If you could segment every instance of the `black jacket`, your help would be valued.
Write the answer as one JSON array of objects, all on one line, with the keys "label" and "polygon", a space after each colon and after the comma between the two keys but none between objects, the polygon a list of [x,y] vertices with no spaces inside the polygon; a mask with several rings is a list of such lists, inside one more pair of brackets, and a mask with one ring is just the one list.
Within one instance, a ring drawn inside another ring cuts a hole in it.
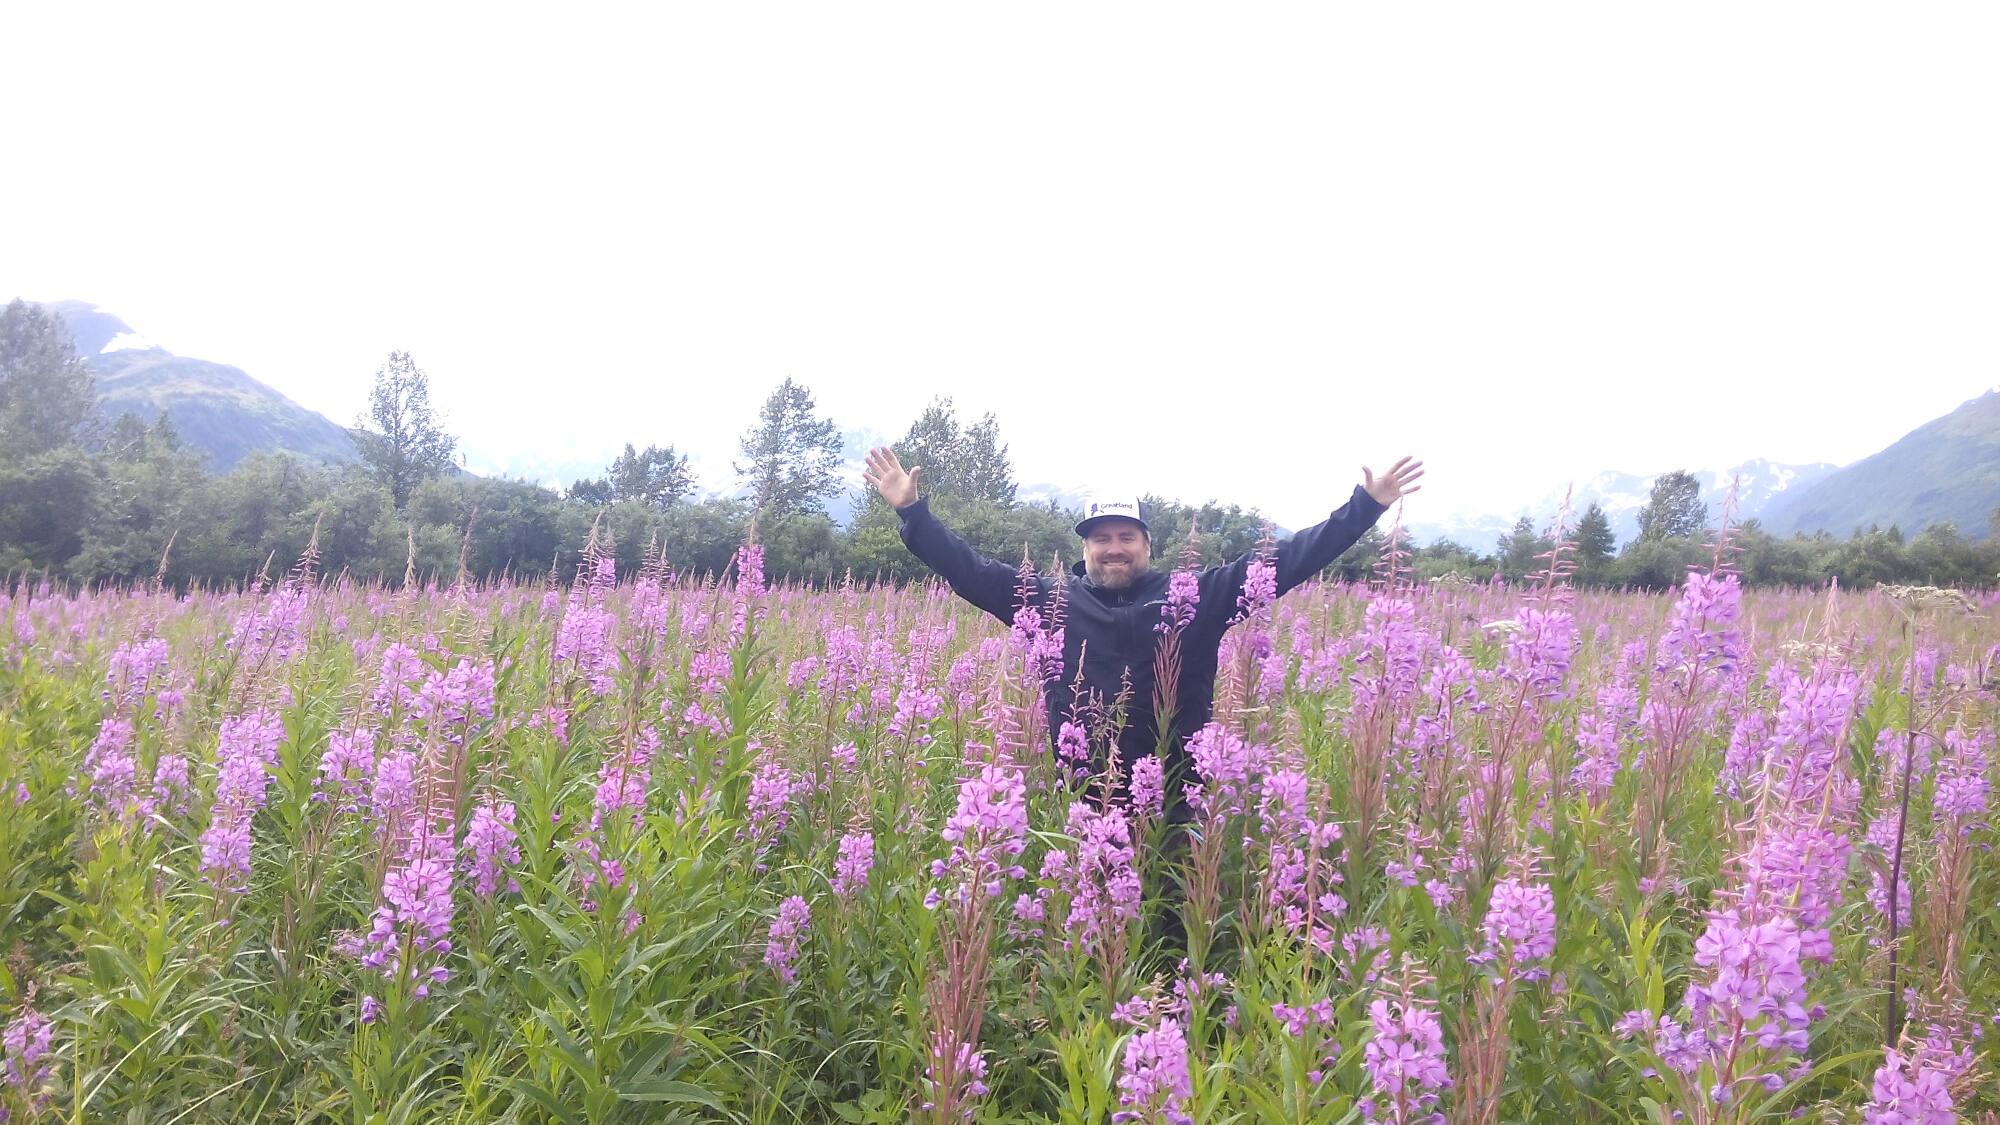
[{"label": "black jacket", "polygon": [[[1130,694],[1118,746],[1126,764],[1160,748],[1153,707],[1157,642],[1171,572],[1151,569],[1123,591],[1110,591],[1088,581],[1080,561],[1064,576],[1039,576],[1028,596],[1041,606],[1050,604],[1061,582],[1066,615],[1063,676],[1045,692],[1051,738],[1079,704],[1075,691],[1078,656],[1084,654],[1083,691],[1108,705],[1119,696],[1129,668]],[[1197,615],[1181,635],[1181,670],[1174,725],[1166,765],[1175,777],[1184,768],[1184,740],[1211,719],[1220,640],[1239,615],[1238,603],[1254,553],[1200,573]],[[1020,588],[1018,568],[982,557],[931,513],[926,500],[899,509],[901,538],[912,553],[944,577],[958,595],[1011,626]],[[1325,520],[1276,545],[1276,589],[1280,595],[1308,580],[1340,556],[1373,525],[1385,509],[1357,485],[1348,502]],[[1092,747],[1101,762],[1104,747]]]}]

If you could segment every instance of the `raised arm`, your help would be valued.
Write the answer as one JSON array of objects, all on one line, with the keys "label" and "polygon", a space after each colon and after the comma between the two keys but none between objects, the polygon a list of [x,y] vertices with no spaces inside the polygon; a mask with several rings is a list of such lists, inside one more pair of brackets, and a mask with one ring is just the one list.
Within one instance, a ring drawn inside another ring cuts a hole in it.
[{"label": "raised arm", "polygon": [[879,447],[866,454],[863,477],[896,510],[900,521],[899,535],[909,551],[941,575],[959,596],[1008,624],[1012,625],[1018,577],[1016,569],[982,556],[940,522],[917,492],[917,479],[922,467],[904,469],[894,451],[886,447]]},{"label": "raised arm", "polygon": [[[1423,475],[1422,462],[1405,456],[1380,478],[1364,465],[1362,484],[1356,487],[1346,503],[1332,512],[1327,520],[1304,529],[1278,545],[1275,561],[1276,592],[1281,595],[1319,573],[1362,537],[1392,503],[1420,489],[1414,482]],[[1202,574],[1199,606],[1233,618],[1254,553],[1248,553]]]}]

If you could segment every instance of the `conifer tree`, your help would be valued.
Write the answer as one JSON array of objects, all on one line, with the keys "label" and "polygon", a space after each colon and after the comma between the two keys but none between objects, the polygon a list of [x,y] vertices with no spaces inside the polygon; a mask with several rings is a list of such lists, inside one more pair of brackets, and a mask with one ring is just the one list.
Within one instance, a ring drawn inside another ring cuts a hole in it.
[{"label": "conifer tree", "polygon": [[1645,541],[1696,536],[1701,532],[1707,521],[1706,508],[1701,498],[1699,481],[1690,473],[1682,469],[1662,474],[1654,480],[1648,502],[1638,515],[1639,539]]},{"label": "conifer tree", "polygon": [[750,487],[755,508],[770,516],[823,513],[826,501],[841,489],[837,471],[841,458],[841,444],[835,422],[818,418],[810,389],[788,377],[769,396],[760,411],[758,424],[743,435],[738,446],[743,460],[735,466],[738,477]]},{"label": "conifer tree", "polygon": [[362,457],[392,498],[398,511],[405,509],[414,490],[424,480],[452,470],[456,438],[444,432],[429,402],[428,378],[407,352],[391,352],[384,366],[376,371],[368,416],[353,435]]}]

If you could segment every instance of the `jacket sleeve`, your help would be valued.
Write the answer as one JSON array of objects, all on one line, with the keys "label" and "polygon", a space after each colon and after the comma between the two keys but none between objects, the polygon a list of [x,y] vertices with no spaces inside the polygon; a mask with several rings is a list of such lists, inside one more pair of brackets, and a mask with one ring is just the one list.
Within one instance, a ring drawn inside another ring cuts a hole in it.
[{"label": "jacket sleeve", "polygon": [[[1277,546],[1275,561],[1277,594],[1281,595],[1305,582],[1336,560],[1376,523],[1386,509],[1357,484],[1348,502],[1331,513],[1329,519],[1300,531]],[[1240,610],[1237,603],[1242,594],[1249,566],[1255,559],[1254,551],[1201,574],[1199,608],[1212,609],[1233,620]]]},{"label": "jacket sleeve", "polygon": [[944,526],[929,509],[927,499],[920,498],[912,504],[897,510],[900,521],[900,537],[907,548],[920,560],[946,579],[953,591],[970,603],[1011,626],[1017,599],[1018,569],[981,556],[956,534]]}]

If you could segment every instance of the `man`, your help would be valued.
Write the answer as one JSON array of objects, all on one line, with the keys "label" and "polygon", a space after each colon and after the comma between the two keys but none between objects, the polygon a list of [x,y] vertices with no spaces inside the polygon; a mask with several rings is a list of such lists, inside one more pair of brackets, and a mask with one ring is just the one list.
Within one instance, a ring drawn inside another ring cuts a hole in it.
[{"label": "man", "polygon": [[[1126,701],[1116,741],[1126,777],[1132,761],[1163,748],[1154,712],[1155,662],[1171,575],[1151,569],[1150,529],[1137,502],[1094,503],[1075,529],[1082,540],[1084,558],[1064,576],[1040,576],[1026,596],[1037,605],[1050,605],[1059,591],[1066,607],[1062,676],[1046,690],[1050,737],[1058,738],[1064,722],[1103,716],[1122,697]],[[880,446],[867,455],[864,477],[899,514],[901,539],[913,554],[943,576],[958,595],[1011,626],[1022,592],[1017,567],[984,558],[936,519],[916,489],[920,466],[905,470],[892,450]],[[1200,572],[1194,617],[1181,632],[1173,728],[1163,745],[1171,795],[1176,798],[1186,769],[1184,742],[1211,719],[1221,638],[1239,616],[1239,601],[1255,554]],[[1320,572],[1359,539],[1393,502],[1418,490],[1423,464],[1405,456],[1382,478],[1363,467],[1364,481],[1328,520],[1303,530],[1278,545],[1273,563],[1279,596]],[[1091,759],[1101,767],[1109,747],[1093,737]]]}]

